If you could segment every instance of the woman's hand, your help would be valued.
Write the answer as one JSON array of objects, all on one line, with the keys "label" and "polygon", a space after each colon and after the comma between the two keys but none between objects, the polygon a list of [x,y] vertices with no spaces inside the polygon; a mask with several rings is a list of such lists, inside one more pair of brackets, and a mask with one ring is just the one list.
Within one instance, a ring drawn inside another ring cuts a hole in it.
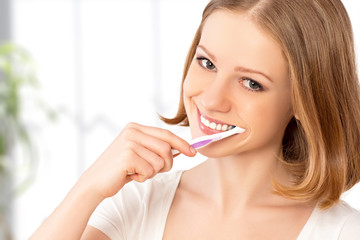
[{"label": "woman's hand", "polygon": [[171,150],[173,148],[186,155],[192,157],[196,155],[196,151],[184,140],[167,130],[158,128],[145,126],[134,123],[129,123],[99,158],[95,162],[82,176],[79,182],[88,187],[92,194],[96,194],[103,199],[114,195],[127,183],[132,180],[143,182],[155,176],[157,173],[169,171],[172,167],[173,163],[173,158]]}]

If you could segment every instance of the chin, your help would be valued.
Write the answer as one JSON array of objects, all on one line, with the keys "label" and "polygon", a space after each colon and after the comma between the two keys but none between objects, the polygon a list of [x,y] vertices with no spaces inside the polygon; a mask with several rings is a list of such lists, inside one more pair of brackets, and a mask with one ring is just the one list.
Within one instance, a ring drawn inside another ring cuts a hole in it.
[{"label": "chin", "polygon": [[[211,146],[213,143],[212,144],[203,148],[201,148],[197,150],[200,154],[209,158],[221,158],[236,154],[230,149],[223,149],[225,148],[221,146],[215,147],[216,146]],[[214,144],[216,144],[215,142]]]}]

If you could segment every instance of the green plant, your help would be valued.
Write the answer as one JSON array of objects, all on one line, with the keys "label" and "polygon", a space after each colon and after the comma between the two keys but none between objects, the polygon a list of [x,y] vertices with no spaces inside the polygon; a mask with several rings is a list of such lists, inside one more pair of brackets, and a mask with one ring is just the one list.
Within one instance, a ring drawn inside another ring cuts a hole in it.
[{"label": "green plant", "polygon": [[[29,186],[33,179],[34,173],[34,168],[37,160],[34,156],[34,149],[28,129],[26,125],[26,120],[22,114],[24,99],[24,93],[29,92],[26,90],[35,90],[38,86],[34,65],[29,53],[24,49],[12,43],[0,44],[0,240],[3,236],[10,236],[9,226],[10,224],[11,206],[13,198],[17,193],[22,192]],[[18,168],[19,162],[26,165],[27,173],[27,177],[18,185],[14,187],[14,176]],[[26,101],[37,101],[43,110],[50,119],[55,119],[55,113],[38,99],[26,99]],[[21,149],[21,161],[15,161],[14,152],[14,148]]]},{"label": "green plant", "polygon": [[10,43],[7,43],[0,46],[0,174],[7,170],[8,164],[6,161],[6,156],[8,156],[14,145],[15,141],[20,141],[24,147],[30,149],[30,140],[21,115],[21,91],[24,87],[29,86],[35,87],[37,82],[33,70],[33,65],[28,53],[22,48]]}]

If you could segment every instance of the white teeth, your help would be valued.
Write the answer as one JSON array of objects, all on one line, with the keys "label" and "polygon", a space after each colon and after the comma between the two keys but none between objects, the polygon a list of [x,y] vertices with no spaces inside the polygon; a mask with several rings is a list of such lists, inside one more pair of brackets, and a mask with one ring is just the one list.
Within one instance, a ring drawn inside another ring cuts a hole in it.
[{"label": "white teeth", "polygon": [[204,124],[208,127],[210,127],[210,123],[209,120],[205,120]]},{"label": "white teeth", "polygon": [[200,118],[201,122],[206,126],[210,128],[215,130],[215,129],[219,131],[226,131],[231,129],[232,128],[231,124],[230,126],[226,124],[223,125],[218,123],[219,124],[217,124],[213,122],[211,122],[207,119],[205,119],[201,114]]}]

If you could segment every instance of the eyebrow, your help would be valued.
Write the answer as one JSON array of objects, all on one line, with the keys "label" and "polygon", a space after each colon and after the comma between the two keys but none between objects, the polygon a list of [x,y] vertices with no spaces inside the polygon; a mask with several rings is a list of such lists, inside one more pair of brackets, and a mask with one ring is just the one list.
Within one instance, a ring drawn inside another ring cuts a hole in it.
[{"label": "eyebrow", "polygon": [[[239,66],[238,66],[234,68],[234,71],[239,72],[243,72],[257,74],[261,75],[267,79],[271,82],[273,82],[273,80],[268,76],[264,73],[256,70],[243,67]],[[198,48],[202,49],[212,60],[216,62],[216,57],[211,53],[202,45],[198,45]]]},{"label": "eyebrow", "polygon": [[261,75],[267,79],[271,82],[273,82],[273,81],[270,77],[263,73],[259,71],[243,67],[235,67],[234,70],[235,71],[250,73],[257,74]]},{"label": "eyebrow", "polygon": [[216,57],[207,50],[204,46],[200,45],[198,45],[198,48],[201,48],[212,60],[216,62]]}]

